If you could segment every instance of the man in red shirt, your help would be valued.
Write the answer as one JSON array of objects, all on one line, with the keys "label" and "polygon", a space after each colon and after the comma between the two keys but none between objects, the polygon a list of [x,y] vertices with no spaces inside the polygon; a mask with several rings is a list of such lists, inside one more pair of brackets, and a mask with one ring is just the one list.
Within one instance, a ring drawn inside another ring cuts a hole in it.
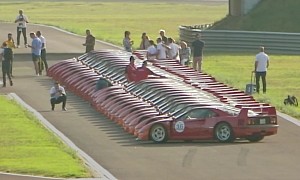
[{"label": "man in red shirt", "polygon": [[163,77],[157,74],[156,74],[149,69],[147,67],[147,61],[144,61],[141,67],[137,68],[136,73],[136,80],[137,82],[148,78],[149,75],[153,75],[161,77]]},{"label": "man in red shirt", "polygon": [[136,81],[136,73],[137,69],[134,62],[135,62],[135,60],[133,56],[130,57],[130,61],[129,65],[126,66],[125,72],[125,76],[128,81],[129,82]]}]

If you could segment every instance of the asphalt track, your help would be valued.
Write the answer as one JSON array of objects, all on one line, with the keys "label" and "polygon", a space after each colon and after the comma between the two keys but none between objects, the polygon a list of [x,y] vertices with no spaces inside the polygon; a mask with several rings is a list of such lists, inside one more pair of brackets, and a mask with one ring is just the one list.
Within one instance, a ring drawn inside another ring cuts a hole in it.
[{"label": "asphalt track", "polygon": [[[0,94],[15,93],[44,117],[75,144],[118,179],[127,180],[147,180],[166,179],[179,180],[183,179],[196,180],[202,179],[206,180],[283,180],[295,180],[299,179],[300,168],[299,164],[300,160],[300,130],[298,126],[279,117],[279,131],[277,135],[266,138],[258,143],[250,143],[246,141],[238,141],[234,143],[226,144],[202,141],[190,143],[182,142],[171,142],[164,144],[154,144],[150,142],[137,142],[133,136],[129,135],[118,126],[91,108],[88,103],[70,93],[68,95],[67,112],[62,112],[58,106],[54,112],[50,111],[49,98],[49,90],[53,81],[46,76],[35,77],[29,49],[23,47],[15,50],[14,75],[14,87],[0,88]],[[84,37],[74,36],[55,29],[41,26],[30,25],[28,31],[41,30],[47,39],[48,61],[50,66],[59,61],[78,56],[83,53],[84,49],[81,45],[84,41]],[[8,32],[15,32],[15,24],[0,24],[0,41],[5,40]],[[28,180],[24,177],[0,175],[0,180]],[[110,48],[116,48],[98,42],[95,49]]]}]

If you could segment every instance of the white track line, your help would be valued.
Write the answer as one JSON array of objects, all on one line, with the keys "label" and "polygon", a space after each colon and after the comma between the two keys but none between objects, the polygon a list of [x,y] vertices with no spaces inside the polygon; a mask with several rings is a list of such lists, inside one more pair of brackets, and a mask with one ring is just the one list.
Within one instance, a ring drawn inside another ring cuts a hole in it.
[{"label": "white track line", "polygon": [[13,99],[25,108],[36,116],[45,127],[51,131],[56,135],[67,145],[74,150],[77,154],[85,163],[92,171],[92,173],[95,177],[100,178],[102,179],[100,180],[114,180],[118,179],[116,178],[109,172],[105,169],[87,154],[79,148],[68,138],[61,132],[58,130],[50,123],[38,112],[33,108],[21,99],[17,94],[13,93],[9,93],[8,96],[9,97]]}]

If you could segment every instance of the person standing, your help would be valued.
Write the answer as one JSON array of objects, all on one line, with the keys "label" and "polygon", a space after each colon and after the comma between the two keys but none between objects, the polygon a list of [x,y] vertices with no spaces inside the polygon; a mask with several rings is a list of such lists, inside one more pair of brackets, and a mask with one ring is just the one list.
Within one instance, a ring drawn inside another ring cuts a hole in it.
[{"label": "person standing", "polygon": [[166,34],[165,31],[166,30],[161,29],[159,32],[159,33],[161,37],[162,43],[164,44],[168,43],[168,37],[164,34]]},{"label": "person standing", "polygon": [[8,48],[7,44],[4,42],[2,45],[2,47],[0,51],[0,58],[2,61],[2,67],[3,83],[3,87],[6,87],[6,76],[8,77],[10,84],[11,87],[13,84],[10,74],[10,66],[12,65],[10,65],[12,57],[13,56],[11,48]]},{"label": "person standing", "polygon": [[180,44],[179,54],[180,60],[181,65],[185,65],[188,66],[190,61],[190,56],[191,52],[190,47],[188,47],[186,42],[185,41],[181,41]]},{"label": "person standing", "polygon": [[147,50],[151,45],[149,41],[150,41],[149,38],[145,32],[143,33],[142,34],[141,40],[142,38],[140,45],[140,49],[143,50]]},{"label": "person standing", "polygon": [[126,66],[125,71],[125,76],[128,82],[132,82],[136,80],[136,71],[137,69],[135,65],[135,58],[132,56],[130,56],[130,63]]},{"label": "person standing", "polygon": [[86,31],[86,40],[84,44],[82,45],[86,47],[86,51],[85,52],[87,53],[93,50],[94,50],[95,42],[95,37],[92,35],[90,30],[88,28]]},{"label": "person standing", "polygon": [[[44,36],[42,35],[41,31],[37,31],[36,33],[37,37],[41,40],[42,45],[41,52],[41,59],[43,63],[41,64],[45,66],[46,74],[48,70],[48,64],[46,58],[46,40]],[[42,72],[41,70],[44,68],[42,66],[39,72],[41,76]]]},{"label": "person standing", "polygon": [[156,41],[157,43],[157,59],[159,60],[166,59],[167,57],[166,50],[166,46],[163,42],[161,37],[158,37]]},{"label": "person standing", "polygon": [[174,39],[169,37],[168,40],[168,46],[170,49],[168,50],[169,54],[168,52],[169,56],[168,54],[169,59],[179,60],[179,46],[176,44]]},{"label": "person standing", "polygon": [[149,41],[150,45],[147,49],[147,60],[154,60],[156,58],[157,52],[156,46],[153,40],[151,40]]},{"label": "person standing", "polygon": [[125,31],[124,34],[123,44],[125,51],[130,52],[132,52],[132,46],[134,42],[130,39],[130,33],[131,35],[130,31]]},{"label": "person standing", "polygon": [[205,45],[204,41],[201,40],[200,38],[201,38],[200,34],[196,34],[196,40],[192,42],[193,54],[193,69],[200,72],[202,69],[203,53],[203,49]]},{"label": "person standing", "polygon": [[255,61],[255,65],[254,70],[256,78],[256,90],[258,94],[260,91],[260,78],[262,79],[263,91],[264,95],[266,92],[266,79],[267,69],[269,66],[269,56],[265,53],[265,49],[264,47],[260,47],[260,51],[256,56]]},{"label": "person standing", "polygon": [[67,111],[66,106],[66,102],[67,98],[65,89],[63,88],[65,87],[60,86],[59,82],[55,82],[53,87],[50,90],[50,97],[51,109],[53,112],[55,108],[55,104],[58,104],[62,102],[62,109],[63,111]]},{"label": "person standing", "polygon": [[8,33],[8,40],[7,40],[4,42],[8,45],[6,46],[12,50],[12,56],[10,64],[10,76],[13,77],[12,73],[13,59],[14,55],[13,57],[13,49],[16,48],[12,35],[12,33]]},{"label": "person standing", "polygon": [[40,39],[38,38],[34,32],[31,32],[30,35],[31,39],[32,37],[32,41],[31,45],[29,45],[27,46],[31,48],[32,58],[33,61],[36,74],[37,76],[41,75],[39,74],[42,70],[40,69],[42,69],[41,64],[42,66],[41,57],[41,53],[42,43]]},{"label": "person standing", "polygon": [[20,37],[21,33],[23,34],[25,47],[27,47],[27,38],[26,33],[27,23],[29,23],[28,20],[27,16],[24,13],[23,15],[23,10],[21,9],[19,10],[19,14],[16,18],[15,23],[17,23],[17,46],[19,49],[20,45]]}]

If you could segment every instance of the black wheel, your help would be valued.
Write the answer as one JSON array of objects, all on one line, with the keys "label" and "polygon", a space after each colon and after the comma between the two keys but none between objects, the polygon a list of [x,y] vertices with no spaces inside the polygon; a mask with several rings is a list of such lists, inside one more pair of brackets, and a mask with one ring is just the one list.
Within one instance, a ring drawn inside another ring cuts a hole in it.
[{"label": "black wheel", "polygon": [[227,123],[220,123],[215,127],[214,134],[215,138],[220,142],[233,142],[234,140],[234,136],[231,126]]},{"label": "black wheel", "polygon": [[154,125],[153,125],[150,132],[150,136],[151,140],[155,142],[155,143],[159,143],[166,142],[167,140],[167,133],[164,127],[162,127],[164,126],[160,124],[156,124]]},{"label": "black wheel", "polygon": [[250,136],[246,138],[248,141],[253,142],[258,142],[262,140],[263,138],[264,140],[264,136],[258,135],[253,135],[255,136]]}]

